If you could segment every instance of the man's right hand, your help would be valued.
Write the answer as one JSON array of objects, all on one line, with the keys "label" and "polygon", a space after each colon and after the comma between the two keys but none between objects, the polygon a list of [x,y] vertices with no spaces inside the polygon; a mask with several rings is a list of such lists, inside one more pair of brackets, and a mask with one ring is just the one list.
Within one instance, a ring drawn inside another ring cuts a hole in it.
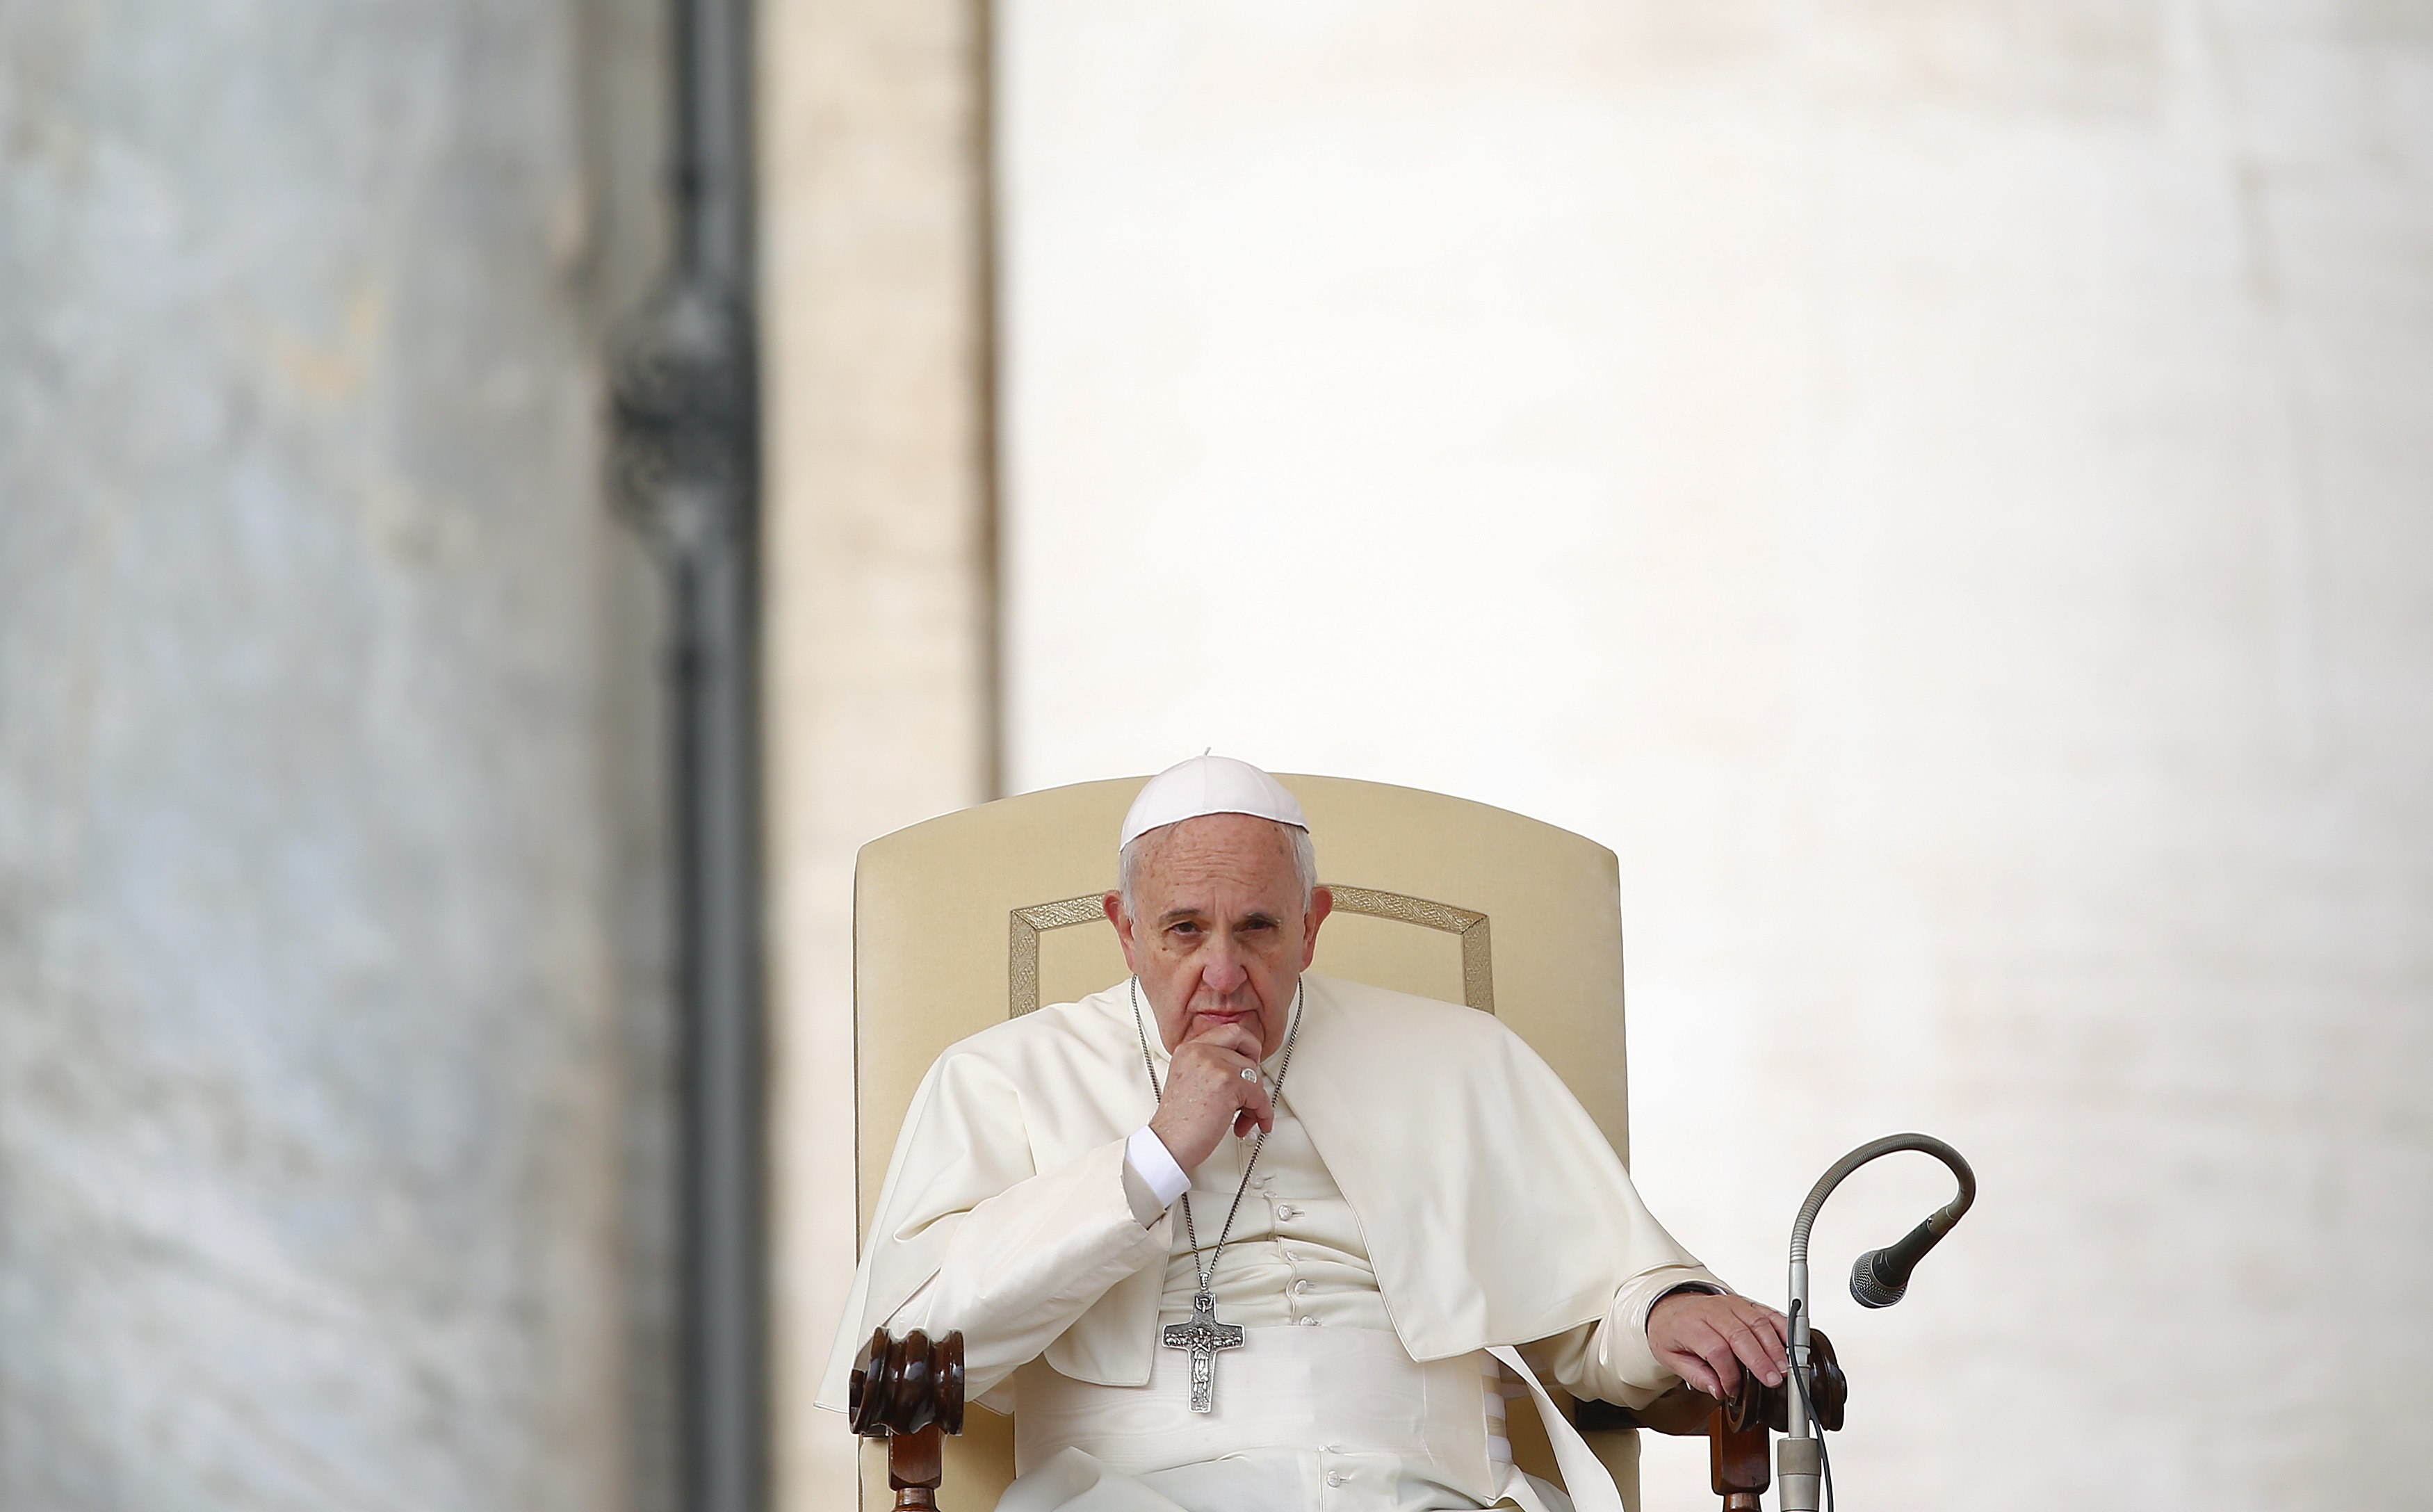
[{"label": "man's right hand", "polygon": [[[1218,1027],[1204,1037],[1189,1040],[1174,1050],[1159,1108],[1148,1126],[1185,1172],[1195,1172],[1228,1132],[1245,1138],[1252,1130],[1270,1130],[1274,1122],[1274,1108],[1266,1088],[1257,1078],[1259,1042],[1250,1028],[1237,1024]],[[1247,1067],[1254,1074],[1248,1079],[1240,1074]]]}]

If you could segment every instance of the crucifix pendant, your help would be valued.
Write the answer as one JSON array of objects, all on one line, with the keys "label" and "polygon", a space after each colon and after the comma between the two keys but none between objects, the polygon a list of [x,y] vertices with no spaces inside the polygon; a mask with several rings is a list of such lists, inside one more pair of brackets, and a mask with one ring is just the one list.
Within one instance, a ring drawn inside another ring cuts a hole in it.
[{"label": "crucifix pendant", "polygon": [[1189,1322],[1167,1325],[1163,1331],[1164,1347],[1187,1351],[1190,1358],[1190,1412],[1200,1414],[1212,1413],[1215,1357],[1217,1351],[1244,1347],[1246,1340],[1245,1331],[1239,1326],[1221,1323],[1215,1317],[1213,1294],[1204,1288],[1194,1297],[1194,1316]]}]

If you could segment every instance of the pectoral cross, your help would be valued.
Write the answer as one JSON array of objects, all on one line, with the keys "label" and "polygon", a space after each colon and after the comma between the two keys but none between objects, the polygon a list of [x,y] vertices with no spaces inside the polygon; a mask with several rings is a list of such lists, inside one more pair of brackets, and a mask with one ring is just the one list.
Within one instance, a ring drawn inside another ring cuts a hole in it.
[{"label": "pectoral cross", "polygon": [[1247,1340],[1243,1327],[1221,1323],[1215,1317],[1213,1294],[1203,1288],[1194,1298],[1194,1316],[1188,1322],[1167,1325],[1163,1331],[1164,1347],[1190,1351],[1190,1412],[1201,1414],[1213,1412],[1214,1360],[1217,1351],[1243,1347]]}]

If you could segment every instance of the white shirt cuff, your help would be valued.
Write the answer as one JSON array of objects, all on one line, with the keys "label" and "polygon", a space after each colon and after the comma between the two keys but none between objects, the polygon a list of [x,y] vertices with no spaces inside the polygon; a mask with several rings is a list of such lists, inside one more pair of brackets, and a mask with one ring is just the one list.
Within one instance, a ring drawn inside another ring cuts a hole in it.
[{"label": "white shirt cuff", "polygon": [[1169,1207],[1190,1187],[1191,1178],[1179,1164],[1158,1136],[1146,1125],[1130,1135],[1126,1147],[1126,1164],[1154,1197],[1160,1209]]}]

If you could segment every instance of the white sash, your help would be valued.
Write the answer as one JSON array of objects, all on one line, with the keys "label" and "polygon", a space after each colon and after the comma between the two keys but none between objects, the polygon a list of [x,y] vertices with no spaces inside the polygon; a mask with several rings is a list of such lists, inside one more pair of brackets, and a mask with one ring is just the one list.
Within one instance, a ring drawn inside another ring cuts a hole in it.
[{"label": "white sash", "polygon": [[[1159,1349],[1147,1386],[1108,1386],[1073,1380],[1037,1360],[1017,1374],[1014,1416],[1016,1472],[1026,1472],[1067,1448],[1079,1448],[1111,1469],[1135,1476],[1260,1449],[1391,1454],[1419,1459],[1484,1503],[1505,1495],[1532,1507],[1538,1500],[1519,1478],[1491,1464],[1478,1355],[1415,1363],[1393,1334],[1363,1328],[1248,1328],[1245,1347],[1218,1355],[1214,1413],[1188,1411],[1188,1363],[1182,1351]],[[1527,1385],[1576,1512],[1625,1512],[1612,1476],[1513,1348],[1486,1351]]]},{"label": "white sash", "polygon": [[1512,1347],[1497,1345],[1487,1351],[1517,1374],[1532,1392],[1574,1508],[1578,1512],[1626,1512],[1612,1475]]},{"label": "white sash", "polygon": [[1392,1333],[1366,1328],[1248,1328],[1245,1347],[1217,1355],[1214,1412],[1202,1415],[1188,1411],[1188,1362],[1182,1351],[1160,1348],[1145,1387],[1106,1386],[1074,1380],[1037,1361],[1017,1374],[1014,1416],[1016,1471],[1027,1471],[1066,1448],[1079,1448],[1113,1470],[1137,1475],[1260,1449],[1396,1454],[1420,1460],[1484,1501],[1493,1498],[1480,1363],[1475,1354],[1424,1364],[1413,1361]]}]

